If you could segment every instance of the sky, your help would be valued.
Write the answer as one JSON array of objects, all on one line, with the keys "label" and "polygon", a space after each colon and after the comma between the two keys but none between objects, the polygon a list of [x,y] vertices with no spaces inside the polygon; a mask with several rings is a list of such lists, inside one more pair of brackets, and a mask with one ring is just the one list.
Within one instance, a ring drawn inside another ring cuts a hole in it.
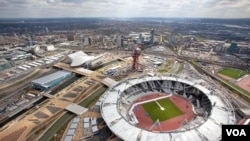
[{"label": "sky", "polygon": [[176,17],[203,18],[250,18],[250,0],[0,0],[0,18],[42,18],[65,17]]}]

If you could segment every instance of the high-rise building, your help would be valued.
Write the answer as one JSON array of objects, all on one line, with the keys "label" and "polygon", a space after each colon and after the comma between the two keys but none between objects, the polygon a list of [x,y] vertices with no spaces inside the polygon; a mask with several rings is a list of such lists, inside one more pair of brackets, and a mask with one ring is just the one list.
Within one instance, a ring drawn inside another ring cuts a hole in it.
[{"label": "high-rise building", "polygon": [[163,44],[163,34],[160,34],[160,39],[159,44]]},{"label": "high-rise building", "polygon": [[31,34],[30,37],[29,45],[31,46],[35,45],[35,38],[34,34]]},{"label": "high-rise building", "polygon": [[142,33],[139,34],[139,39],[142,39]]},{"label": "high-rise building", "polygon": [[49,33],[49,31],[48,27],[45,27],[45,32],[48,33]]},{"label": "high-rise building", "polygon": [[88,46],[91,45],[91,38],[85,37],[84,40],[83,46],[84,44],[84,46]]},{"label": "high-rise building", "polygon": [[237,47],[237,43],[231,43],[231,46],[229,47],[227,51],[230,53],[239,53],[239,49],[240,50],[238,46]]},{"label": "high-rise building", "polygon": [[74,34],[68,34],[67,36],[67,40],[70,41],[74,41],[75,39],[75,38]]},{"label": "high-rise building", "polygon": [[152,29],[150,33],[151,33],[150,43],[153,44],[154,42],[154,29]]},{"label": "high-rise building", "polygon": [[119,47],[123,47],[123,40],[122,36],[118,36],[117,41],[117,46]]}]

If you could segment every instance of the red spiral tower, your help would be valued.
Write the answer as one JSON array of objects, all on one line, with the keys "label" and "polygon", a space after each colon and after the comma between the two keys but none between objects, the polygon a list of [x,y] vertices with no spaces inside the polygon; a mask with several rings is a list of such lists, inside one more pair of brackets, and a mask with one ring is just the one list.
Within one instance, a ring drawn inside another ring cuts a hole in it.
[{"label": "red spiral tower", "polygon": [[133,62],[132,66],[132,70],[140,71],[141,69],[139,65],[140,65],[139,62],[139,57],[142,51],[141,46],[138,45],[134,47],[132,54]]}]

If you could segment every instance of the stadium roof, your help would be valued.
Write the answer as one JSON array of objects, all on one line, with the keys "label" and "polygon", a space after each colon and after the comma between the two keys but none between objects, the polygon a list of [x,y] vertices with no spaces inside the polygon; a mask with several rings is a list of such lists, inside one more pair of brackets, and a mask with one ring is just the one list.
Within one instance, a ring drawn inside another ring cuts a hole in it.
[{"label": "stadium roof", "polygon": [[[153,140],[162,141],[192,141],[190,140],[198,141],[202,141],[207,140],[212,141],[216,141],[221,139],[222,131],[221,133],[222,124],[235,124],[235,116],[230,111],[230,107],[219,97],[216,95],[211,95],[210,91],[203,86],[196,82],[193,82],[186,79],[167,76],[161,76],[147,77],[145,76],[140,78],[136,79],[125,80],[115,85],[107,91],[106,91],[102,97],[103,98],[101,106],[101,114],[107,125],[111,130],[115,134],[120,138],[126,141],[136,140],[145,141]],[[217,103],[212,109],[211,114],[207,120],[203,118],[196,118],[195,121],[188,123],[188,126],[182,127],[174,131],[164,132],[155,132],[142,129],[135,126],[129,122],[126,116],[121,112],[127,111],[121,107],[119,98],[121,93],[128,88],[133,85],[146,81],[151,81],[153,80],[170,80],[188,84],[198,89],[208,96],[211,103]],[[224,110],[228,108],[229,110]]]},{"label": "stadium roof", "polygon": [[53,73],[37,79],[32,81],[32,83],[38,84],[43,86],[45,87],[49,87],[50,84],[49,83],[53,81],[62,77],[66,77],[64,76],[71,74],[71,72],[65,71],[58,71],[54,73]]}]

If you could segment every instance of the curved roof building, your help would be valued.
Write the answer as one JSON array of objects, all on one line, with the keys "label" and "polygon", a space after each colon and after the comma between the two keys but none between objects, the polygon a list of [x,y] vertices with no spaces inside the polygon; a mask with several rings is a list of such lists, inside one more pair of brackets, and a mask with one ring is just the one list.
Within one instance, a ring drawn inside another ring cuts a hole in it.
[{"label": "curved roof building", "polygon": [[87,54],[81,51],[76,51],[78,52],[75,52],[71,54],[68,55],[68,56],[72,61],[75,57],[80,56],[89,56]]},{"label": "curved roof building", "polygon": [[70,65],[72,67],[76,67],[85,65],[87,66],[93,61],[95,61],[100,58],[103,57],[104,54],[97,56],[90,56],[85,53],[81,51],[77,51],[77,52],[70,54],[68,56],[72,61]]},{"label": "curved roof building", "polygon": [[[128,79],[115,84],[101,97],[102,101],[101,106],[101,113],[104,120],[113,133],[123,140],[128,141],[150,141],[154,140],[161,141],[217,141],[221,140],[222,131],[221,133],[222,124],[235,124],[235,115],[232,109],[233,109],[229,101],[217,90],[213,90],[205,81],[199,80],[193,80],[170,76],[160,76],[146,77],[145,76],[135,79]],[[133,120],[128,115],[129,108],[135,100],[147,94],[147,91],[157,91],[175,94],[184,97],[192,103],[195,114],[200,109],[203,113],[177,129],[169,131],[158,131],[158,132],[138,127]]]},{"label": "curved roof building", "polygon": [[78,56],[74,57],[74,59],[72,61],[70,66],[75,67],[80,66],[87,63],[93,59],[95,57],[91,56]]}]

